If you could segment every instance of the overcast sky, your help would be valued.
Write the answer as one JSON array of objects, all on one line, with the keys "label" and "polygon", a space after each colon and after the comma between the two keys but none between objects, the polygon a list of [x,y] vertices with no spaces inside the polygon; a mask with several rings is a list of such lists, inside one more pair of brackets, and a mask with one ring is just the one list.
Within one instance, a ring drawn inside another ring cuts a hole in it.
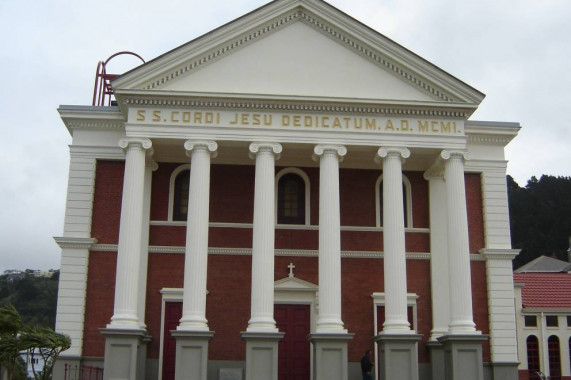
[{"label": "overcast sky", "polygon": [[[149,60],[265,4],[264,0],[219,0],[215,1],[181,0],[99,0],[0,0],[0,74],[0,101],[3,159],[0,168],[0,273],[7,269],[59,268],[60,251],[52,236],[62,236],[69,158],[67,146],[72,140],[56,112],[58,105],[91,105],[96,64],[116,52],[126,50],[135,52]],[[571,0],[430,0],[330,0],[331,4],[486,94],[486,98],[471,119],[520,122],[522,126],[519,136],[507,147],[508,171],[522,187],[530,177],[543,174],[571,176],[571,134],[569,130],[571,102]],[[127,59],[110,68],[114,72],[120,72],[136,63]]]}]

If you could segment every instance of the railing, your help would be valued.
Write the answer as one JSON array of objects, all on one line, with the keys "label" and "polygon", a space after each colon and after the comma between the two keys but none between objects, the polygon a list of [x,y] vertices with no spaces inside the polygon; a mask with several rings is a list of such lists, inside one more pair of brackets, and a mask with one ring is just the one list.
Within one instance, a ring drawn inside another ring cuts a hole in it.
[{"label": "railing", "polygon": [[64,380],[103,380],[103,368],[90,366],[80,365],[73,365],[65,364],[65,369]]},{"label": "railing", "polygon": [[119,76],[119,74],[109,74],[106,67],[110,60],[121,55],[131,55],[137,57],[144,63],[145,63],[144,59],[135,53],[126,51],[122,51],[114,54],[104,61],[100,61],[97,66],[96,72],[92,105],[97,106],[107,106],[112,105],[114,93],[113,89],[111,85],[111,81]]}]

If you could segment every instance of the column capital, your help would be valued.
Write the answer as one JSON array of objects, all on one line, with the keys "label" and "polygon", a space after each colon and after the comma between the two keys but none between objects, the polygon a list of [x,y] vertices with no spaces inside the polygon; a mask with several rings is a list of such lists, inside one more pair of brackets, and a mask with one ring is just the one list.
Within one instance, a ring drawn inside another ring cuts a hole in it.
[{"label": "column capital", "polygon": [[249,149],[250,153],[249,155],[251,159],[255,158],[256,154],[263,152],[270,152],[275,156],[275,160],[278,160],[283,149],[282,145],[278,143],[270,142],[254,142],[249,145]]},{"label": "column capital", "polygon": [[184,142],[184,147],[186,151],[186,155],[190,157],[193,150],[204,150],[211,153],[211,158],[215,158],[217,155],[217,150],[218,146],[216,142],[212,140],[188,140]]},{"label": "column capital", "polygon": [[423,173],[423,178],[428,181],[432,180],[436,180],[440,179],[440,180],[444,179],[444,173],[441,169],[439,170],[435,170],[429,169]]},{"label": "column capital", "polygon": [[346,155],[347,151],[346,147],[342,145],[328,145],[318,144],[314,148],[313,160],[318,161],[320,156],[330,153],[336,155],[339,160],[339,162],[343,162],[343,157]]},{"label": "column capital", "polygon": [[119,140],[118,146],[124,150],[128,149],[132,147],[139,147],[145,151],[146,151],[147,155],[152,155],[153,151],[152,146],[152,140],[144,138],[139,138],[127,137]]},{"label": "column capital", "polygon": [[405,147],[380,147],[377,152],[377,157],[376,155],[375,160],[379,164],[385,157],[398,157],[403,163],[406,158],[410,157],[410,150]]},{"label": "column capital", "polygon": [[154,172],[154,171],[158,170],[158,166],[159,167],[156,161],[152,159],[150,159],[146,161],[146,168],[148,168],[152,171]]},{"label": "column capital", "polygon": [[466,161],[471,159],[471,154],[469,151],[465,150],[446,150],[448,149],[441,151],[440,157],[444,160],[448,160],[452,158],[460,158]]}]

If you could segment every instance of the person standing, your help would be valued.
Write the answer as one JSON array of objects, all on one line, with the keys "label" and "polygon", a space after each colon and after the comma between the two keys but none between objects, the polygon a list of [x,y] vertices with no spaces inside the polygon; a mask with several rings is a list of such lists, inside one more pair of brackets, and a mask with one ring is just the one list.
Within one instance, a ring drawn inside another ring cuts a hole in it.
[{"label": "person standing", "polygon": [[372,368],[373,364],[372,364],[370,356],[371,350],[365,350],[365,354],[362,358],[360,363],[361,365],[362,374],[363,380],[372,380]]}]

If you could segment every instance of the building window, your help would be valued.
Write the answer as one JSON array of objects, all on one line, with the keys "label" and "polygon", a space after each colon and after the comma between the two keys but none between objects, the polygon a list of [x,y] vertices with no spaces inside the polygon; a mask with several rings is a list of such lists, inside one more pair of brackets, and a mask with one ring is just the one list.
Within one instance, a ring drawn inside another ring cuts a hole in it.
[{"label": "building window", "polygon": [[539,352],[538,340],[536,336],[531,335],[526,339],[527,353],[527,362],[529,377],[531,379],[537,378],[536,373],[540,371]]},{"label": "building window", "polygon": [[567,326],[570,327],[571,327],[571,316],[567,316],[566,319],[567,317]]},{"label": "building window", "polygon": [[524,318],[525,326],[528,327],[537,327],[537,316],[525,315]]},{"label": "building window", "polygon": [[[403,211],[405,228],[413,228],[412,215],[412,198],[411,185],[409,179],[403,174],[403,182],[402,186],[403,196]],[[378,179],[375,187],[376,209],[376,219],[377,227],[383,227],[383,176],[381,175]]]},{"label": "building window", "polygon": [[190,165],[186,164],[187,165],[182,165],[176,168],[171,175],[170,181],[169,198],[168,220],[173,221],[186,221],[188,212],[189,202],[189,189],[190,169]]},{"label": "building window", "polygon": [[556,335],[549,336],[548,343],[549,365],[550,375],[550,379],[561,379],[561,363],[560,352],[559,339]]},{"label": "building window", "polygon": [[558,327],[558,317],[556,316],[546,316],[546,326],[549,327]]},{"label": "building window", "polygon": [[276,177],[277,183],[276,187],[277,189],[277,224],[283,224],[304,225],[309,224],[309,180],[303,171],[293,168],[283,169]]}]

